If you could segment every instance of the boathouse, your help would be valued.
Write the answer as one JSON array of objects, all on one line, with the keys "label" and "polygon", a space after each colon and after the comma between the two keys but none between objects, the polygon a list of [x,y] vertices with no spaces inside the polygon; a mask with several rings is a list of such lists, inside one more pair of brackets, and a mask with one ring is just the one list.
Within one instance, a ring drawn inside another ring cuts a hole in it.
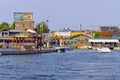
[{"label": "boathouse", "polygon": [[42,45],[42,37],[38,36],[35,32],[34,34],[32,30],[32,33],[31,30],[28,30],[24,32],[21,32],[17,30],[9,30],[3,29],[5,30],[1,31],[0,42],[0,48],[15,48],[25,50],[26,50],[41,49]]},{"label": "boathouse", "polygon": [[93,38],[84,34],[77,34],[79,35],[72,36],[67,39],[60,40],[61,47],[62,46],[72,46],[78,49],[84,49],[88,47],[88,39],[89,39]]},{"label": "boathouse", "polygon": [[89,40],[89,45],[93,47],[93,48],[102,47],[107,47],[112,48],[119,47],[119,40],[117,39],[89,39],[88,42]]}]

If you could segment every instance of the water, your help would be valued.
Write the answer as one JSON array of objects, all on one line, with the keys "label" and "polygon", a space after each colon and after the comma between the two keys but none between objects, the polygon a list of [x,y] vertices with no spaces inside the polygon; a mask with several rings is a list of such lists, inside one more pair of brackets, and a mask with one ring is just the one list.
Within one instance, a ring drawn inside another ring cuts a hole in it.
[{"label": "water", "polygon": [[55,53],[45,54],[27,55],[14,55],[4,56],[0,56],[0,80],[120,80],[120,50],[113,50],[110,54],[98,53],[97,51],[93,50],[75,50],[73,51],[69,51],[65,53]]}]

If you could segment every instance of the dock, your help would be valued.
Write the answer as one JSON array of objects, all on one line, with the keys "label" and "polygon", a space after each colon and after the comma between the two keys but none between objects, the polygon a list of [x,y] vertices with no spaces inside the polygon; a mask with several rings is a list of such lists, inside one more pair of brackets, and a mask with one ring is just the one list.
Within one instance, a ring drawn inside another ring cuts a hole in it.
[{"label": "dock", "polygon": [[15,50],[17,51],[0,51],[0,55],[25,55],[32,54],[36,54],[49,53],[53,53],[55,51],[53,50],[34,50],[22,51],[18,50],[20,51]]}]

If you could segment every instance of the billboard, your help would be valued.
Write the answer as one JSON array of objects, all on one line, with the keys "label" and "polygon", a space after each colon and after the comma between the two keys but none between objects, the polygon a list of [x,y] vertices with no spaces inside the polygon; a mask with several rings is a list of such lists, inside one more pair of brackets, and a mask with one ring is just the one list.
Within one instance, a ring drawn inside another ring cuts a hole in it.
[{"label": "billboard", "polygon": [[24,13],[23,16],[23,20],[33,20],[33,14],[31,13]]},{"label": "billboard", "polygon": [[23,13],[14,13],[14,20],[23,20]]},{"label": "billboard", "polygon": [[29,21],[33,20],[33,13],[25,12],[15,12],[14,15],[14,20],[23,21]]}]

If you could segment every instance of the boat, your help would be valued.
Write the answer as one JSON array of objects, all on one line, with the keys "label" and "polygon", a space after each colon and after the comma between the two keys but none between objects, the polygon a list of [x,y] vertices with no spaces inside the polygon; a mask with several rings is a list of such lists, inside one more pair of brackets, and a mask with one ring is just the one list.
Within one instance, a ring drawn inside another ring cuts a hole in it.
[{"label": "boat", "polygon": [[107,47],[99,47],[97,48],[98,52],[105,53],[110,53],[112,51]]},{"label": "boat", "polygon": [[64,48],[66,49],[64,50],[69,51],[74,50],[74,47],[73,46],[69,46]]},{"label": "boat", "polygon": [[55,47],[55,52],[62,53],[64,53],[66,51],[65,47]]}]

